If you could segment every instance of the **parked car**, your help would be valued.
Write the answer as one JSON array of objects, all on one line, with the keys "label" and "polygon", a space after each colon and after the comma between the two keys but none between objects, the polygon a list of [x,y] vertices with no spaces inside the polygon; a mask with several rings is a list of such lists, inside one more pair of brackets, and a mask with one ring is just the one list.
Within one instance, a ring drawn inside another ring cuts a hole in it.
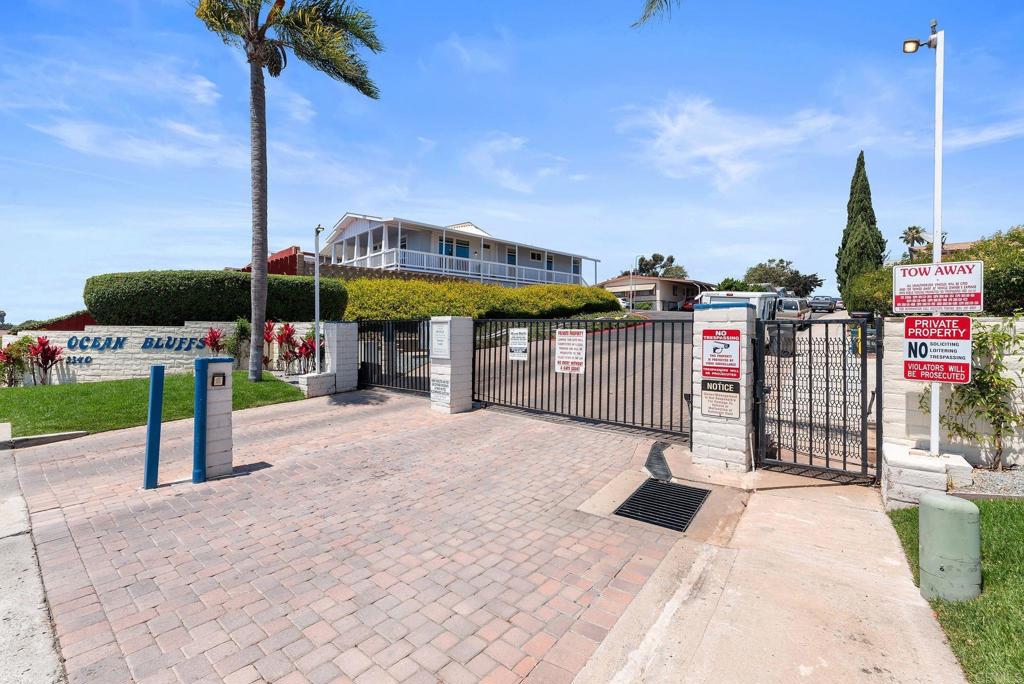
[{"label": "parked car", "polygon": [[841,299],[837,299],[835,303],[835,308],[838,310],[845,310],[845,306],[843,300]]},{"label": "parked car", "polygon": [[802,298],[781,298],[777,318],[781,320],[792,320],[803,321],[809,319],[811,310],[806,299]]},{"label": "parked car", "polygon": [[836,309],[836,300],[829,296],[814,296],[809,302],[810,310],[815,313],[820,312],[833,313]]},{"label": "parked car", "polygon": [[696,300],[696,304],[724,304],[741,302],[751,305],[754,309],[756,318],[766,323],[765,336],[766,334],[765,347],[769,354],[778,356],[795,354],[795,326],[785,325],[770,325],[771,322],[779,319],[781,300],[777,292],[733,291],[708,291],[700,294]]}]

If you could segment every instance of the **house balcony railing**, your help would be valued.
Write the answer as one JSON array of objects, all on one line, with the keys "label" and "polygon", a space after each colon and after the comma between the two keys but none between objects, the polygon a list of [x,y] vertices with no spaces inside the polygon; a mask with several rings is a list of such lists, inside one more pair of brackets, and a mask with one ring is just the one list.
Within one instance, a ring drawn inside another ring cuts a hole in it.
[{"label": "house balcony railing", "polygon": [[403,249],[389,249],[342,261],[344,265],[391,270],[405,270],[470,278],[488,281],[521,284],[548,283],[557,284],[586,284],[579,274],[514,265],[463,257],[450,256]]}]

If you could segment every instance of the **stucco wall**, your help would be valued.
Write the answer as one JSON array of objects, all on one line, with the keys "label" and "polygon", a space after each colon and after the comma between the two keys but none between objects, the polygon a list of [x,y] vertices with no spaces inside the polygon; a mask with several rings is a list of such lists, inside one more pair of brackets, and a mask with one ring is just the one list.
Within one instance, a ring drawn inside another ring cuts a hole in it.
[{"label": "stucco wall", "polygon": [[[920,398],[929,384],[903,379],[903,318],[889,318],[885,322],[883,377],[883,417],[885,441],[922,449],[928,449],[930,415],[919,407]],[[943,428],[941,437],[942,451],[960,454],[973,464],[987,464],[991,454],[984,453],[977,444],[951,438]],[[1004,456],[1005,462],[1024,464],[1024,433],[1019,431],[1005,446]],[[1024,373],[1024,356],[1018,355],[1007,360],[1013,372]],[[978,318],[972,323],[975,327],[998,322],[997,318]],[[943,406],[951,390],[949,385],[942,385],[942,396]],[[1017,329],[1019,333],[1024,333],[1024,323],[1019,323]],[[1024,411],[1024,403],[1017,408]]]}]

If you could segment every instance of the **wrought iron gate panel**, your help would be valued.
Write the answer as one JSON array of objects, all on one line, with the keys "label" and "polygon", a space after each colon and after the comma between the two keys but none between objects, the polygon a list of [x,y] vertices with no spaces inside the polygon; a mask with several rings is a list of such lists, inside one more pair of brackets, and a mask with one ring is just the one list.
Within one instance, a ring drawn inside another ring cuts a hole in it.
[{"label": "wrought iron gate panel", "polygon": [[358,323],[359,372],[359,383],[360,387],[379,386],[425,393],[429,393],[430,379],[429,342],[430,328],[428,320],[365,320]]},{"label": "wrought iron gate panel", "polygon": [[875,465],[881,442],[881,410],[880,382],[881,362],[880,325],[866,318],[800,321],[763,321],[758,324],[757,371],[755,375],[759,399],[757,407],[758,459],[762,465],[784,465],[816,470],[835,471],[872,478],[877,476]]},{"label": "wrought iron gate panel", "polygon": [[[485,405],[496,405],[563,416],[574,419],[618,425],[688,437],[692,418],[692,321],[524,320],[476,320],[474,331],[474,367],[473,400]],[[555,373],[555,337],[557,329],[578,329],[586,331],[586,359],[581,374]],[[510,329],[527,329],[527,352],[525,360],[510,359],[508,346]]]}]

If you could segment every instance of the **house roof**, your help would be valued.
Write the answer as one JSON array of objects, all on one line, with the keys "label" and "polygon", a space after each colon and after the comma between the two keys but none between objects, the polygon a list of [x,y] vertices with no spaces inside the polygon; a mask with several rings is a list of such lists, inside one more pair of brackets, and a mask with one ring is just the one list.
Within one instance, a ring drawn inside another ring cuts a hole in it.
[{"label": "house roof", "polygon": [[[679,278],[647,276],[641,276],[637,275],[632,277],[634,283],[649,283],[664,282],[690,284],[713,290],[715,288],[715,284],[688,278]],[[597,286],[602,287],[611,284],[628,284],[631,279],[631,275],[618,276],[598,283]]]},{"label": "house roof", "polygon": [[563,250],[559,250],[513,241],[493,235],[471,222],[467,221],[445,226],[438,225],[397,217],[390,217],[386,218],[369,215],[348,212],[335,224],[321,251],[322,255],[328,253],[330,247],[354,220],[364,219],[386,225],[394,225],[400,223],[405,226],[423,228],[482,238],[490,238],[497,242],[513,246],[583,259],[600,263],[599,259]]}]

